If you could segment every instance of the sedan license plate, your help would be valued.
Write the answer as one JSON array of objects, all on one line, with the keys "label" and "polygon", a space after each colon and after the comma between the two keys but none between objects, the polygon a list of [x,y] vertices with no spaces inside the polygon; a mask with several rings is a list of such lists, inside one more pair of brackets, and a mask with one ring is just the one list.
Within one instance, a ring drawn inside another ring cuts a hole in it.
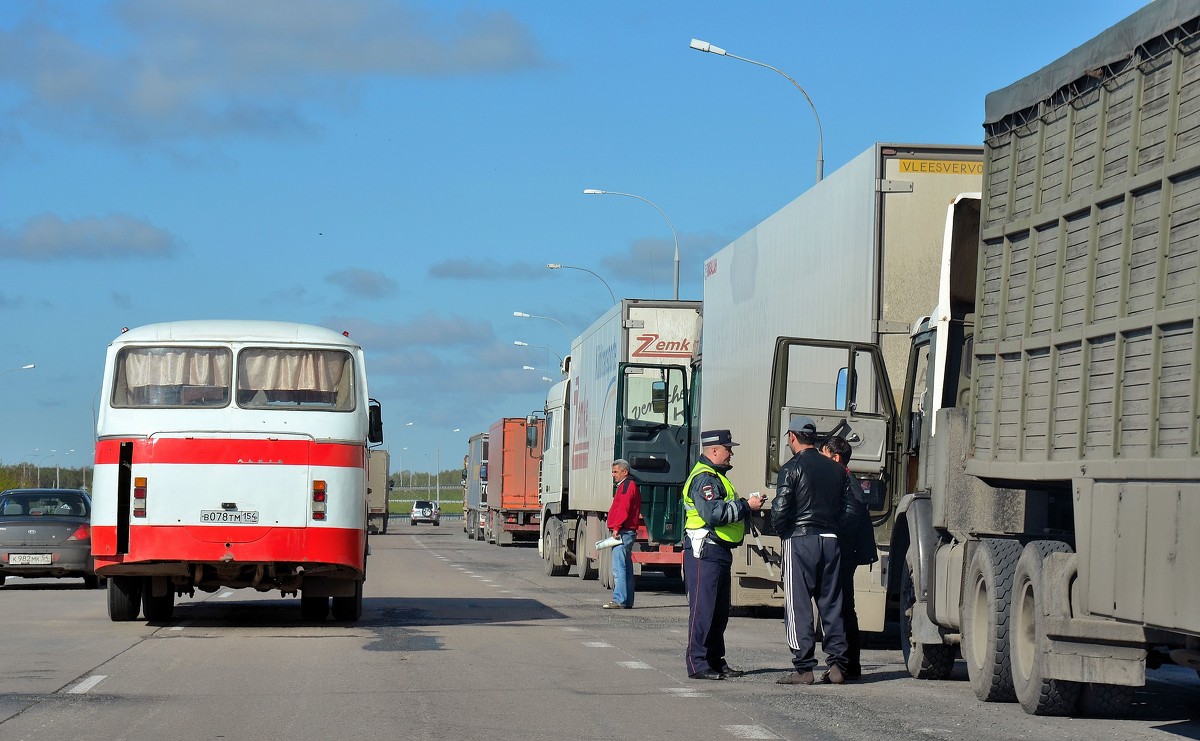
[{"label": "sedan license plate", "polygon": [[249,524],[254,525],[259,523],[259,511],[254,511],[201,510],[200,519],[202,523],[229,524]]},{"label": "sedan license plate", "polygon": [[52,558],[51,554],[33,554],[11,553],[7,556],[9,565],[52,565]]}]

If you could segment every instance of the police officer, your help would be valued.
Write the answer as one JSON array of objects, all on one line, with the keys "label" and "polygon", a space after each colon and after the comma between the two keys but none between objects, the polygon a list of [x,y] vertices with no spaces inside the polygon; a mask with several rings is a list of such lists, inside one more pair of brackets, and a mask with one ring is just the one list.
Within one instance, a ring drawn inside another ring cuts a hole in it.
[{"label": "police officer", "polygon": [[701,454],[684,486],[685,525],[688,541],[684,554],[684,574],[689,604],[688,646],[685,659],[689,678],[718,681],[730,676],[742,676],[745,672],[732,669],[725,661],[724,632],[727,626],[730,606],[732,549],[743,541],[746,520],[751,512],[760,510],[764,501],[761,496],[739,499],[725,474],[731,469],[732,447],[736,446],[728,429],[701,432]]}]

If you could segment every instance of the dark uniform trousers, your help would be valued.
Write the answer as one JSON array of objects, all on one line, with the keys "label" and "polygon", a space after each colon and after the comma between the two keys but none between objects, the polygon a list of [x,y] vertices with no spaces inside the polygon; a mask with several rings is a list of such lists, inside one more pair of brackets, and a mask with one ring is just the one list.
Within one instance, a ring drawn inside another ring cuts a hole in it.
[{"label": "dark uniform trousers", "polygon": [[725,665],[725,648],[724,635],[728,622],[731,593],[731,577],[732,551],[728,548],[706,542],[699,559],[694,556],[690,544],[686,542],[683,565],[689,604],[688,650],[686,658],[687,670],[690,675],[706,670],[721,671]]},{"label": "dark uniform trousers", "polygon": [[845,559],[840,562],[840,574],[842,606],[841,612],[847,645],[846,658],[846,669],[851,677],[861,675],[861,653],[862,643],[858,620],[855,607],[854,584],[854,574],[859,564],[853,563],[854,559]]},{"label": "dark uniform trousers", "polygon": [[816,666],[814,621],[812,611],[812,600],[816,600],[817,609],[822,621],[822,647],[826,655],[826,664],[846,669],[847,644],[842,621],[842,596],[839,549],[836,538],[825,537],[815,534],[793,536],[783,541],[784,548],[785,626],[789,647],[792,651],[794,668],[801,673],[810,671]]}]

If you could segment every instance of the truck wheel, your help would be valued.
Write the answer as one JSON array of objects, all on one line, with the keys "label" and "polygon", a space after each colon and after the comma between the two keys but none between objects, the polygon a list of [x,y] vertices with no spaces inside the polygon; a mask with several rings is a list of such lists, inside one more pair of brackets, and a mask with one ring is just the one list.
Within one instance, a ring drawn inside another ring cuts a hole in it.
[{"label": "truck wheel", "polygon": [[383,518],[382,531],[383,534],[387,534],[388,530],[388,524],[390,518],[388,514],[385,514]]},{"label": "truck wheel", "polygon": [[1065,680],[1045,678],[1046,646],[1045,622],[1046,588],[1043,577],[1044,559],[1051,553],[1070,552],[1070,546],[1060,541],[1041,540],[1028,543],[1023,550],[1015,569],[1011,604],[1012,622],[1010,636],[1010,661],[1015,694],[1026,713],[1038,715],[1068,715],[1075,709],[1081,684]]},{"label": "truck wheel", "polygon": [[1136,688],[1131,686],[1091,683],[1083,683],[1080,688],[1077,706],[1078,713],[1083,716],[1092,717],[1116,717],[1128,714],[1131,705],[1134,698]]},{"label": "truck wheel", "polygon": [[94,574],[85,574],[83,578],[85,589],[97,589],[101,584],[101,578]]},{"label": "truck wheel", "polygon": [[1015,567],[1021,552],[1021,545],[1015,541],[999,539],[982,539],[975,547],[964,582],[960,608],[962,627],[961,651],[966,662],[971,685],[979,699],[988,702],[1011,702],[1016,699],[1010,662],[1010,603]]},{"label": "truck wheel", "polygon": [[362,615],[363,582],[355,581],[355,594],[352,596],[332,598],[332,613],[334,620],[342,622],[353,622],[358,620]]},{"label": "truck wheel", "polygon": [[464,518],[466,532],[469,540],[475,540],[476,536],[476,528],[474,524],[474,513],[468,513]]},{"label": "truck wheel", "polygon": [[578,576],[583,580],[595,580],[598,575],[598,571],[591,563],[587,556],[586,525],[586,518],[581,518],[576,531],[575,548],[575,559],[578,571]]},{"label": "truck wheel", "polygon": [[303,590],[301,594],[300,604],[302,621],[311,622],[320,622],[325,620],[329,612],[329,598],[326,596],[314,596]]},{"label": "truck wheel", "polygon": [[916,567],[916,544],[910,544],[906,556],[906,568],[901,574],[899,617],[902,655],[912,678],[934,680],[946,679],[952,671],[956,655],[956,648],[950,645],[918,643],[913,639],[911,621],[911,617],[916,604],[915,581],[913,577]]},{"label": "truck wheel", "polygon": [[486,539],[489,544],[498,544],[497,536],[498,522],[498,518],[497,514],[493,512],[489,512],[486,518]]},{"label": "truck wheel", "polygon": [[137,620],[141,609],[141,594],[142,582],[140,578],[125,576],[114,576],[108,579],[107,597],[108,609],[110,620],[116,622]]},{"label": "truck wheel", "polygon": [[165,595],[159,596],[153,595],[149,577],[142,586],[142,611],[147,621],[153,623],[160,623],[169,621],[172,617],[174,604],[174,590],[172,586]]},{"label": "truck wheel", "polygon": [[555,577],[566,576],[569,571],[569,565],[565,563],[564,552],[559,547],[563,540],[562,535],[563,527],[561,521],[556,518],[550,518],[545,525],[542,546],[542,553],[546,574]]}]

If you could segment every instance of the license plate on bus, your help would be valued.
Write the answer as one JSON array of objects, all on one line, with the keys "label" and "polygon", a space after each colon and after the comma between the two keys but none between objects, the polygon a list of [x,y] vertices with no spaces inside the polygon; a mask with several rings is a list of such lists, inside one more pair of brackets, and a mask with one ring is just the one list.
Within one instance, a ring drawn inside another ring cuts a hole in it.
[{"label": "license plate on bus", "polygon": [[259,523],[259,511],[254,511],[202,510],[200,517],[201,523],[230,524],[249,524],[253,525]]},{"label": "license plate on bus", "polygon": [[31,554],[9,553],[7,562],[11,565],[51,565],[52,561],[52,554]]}]

